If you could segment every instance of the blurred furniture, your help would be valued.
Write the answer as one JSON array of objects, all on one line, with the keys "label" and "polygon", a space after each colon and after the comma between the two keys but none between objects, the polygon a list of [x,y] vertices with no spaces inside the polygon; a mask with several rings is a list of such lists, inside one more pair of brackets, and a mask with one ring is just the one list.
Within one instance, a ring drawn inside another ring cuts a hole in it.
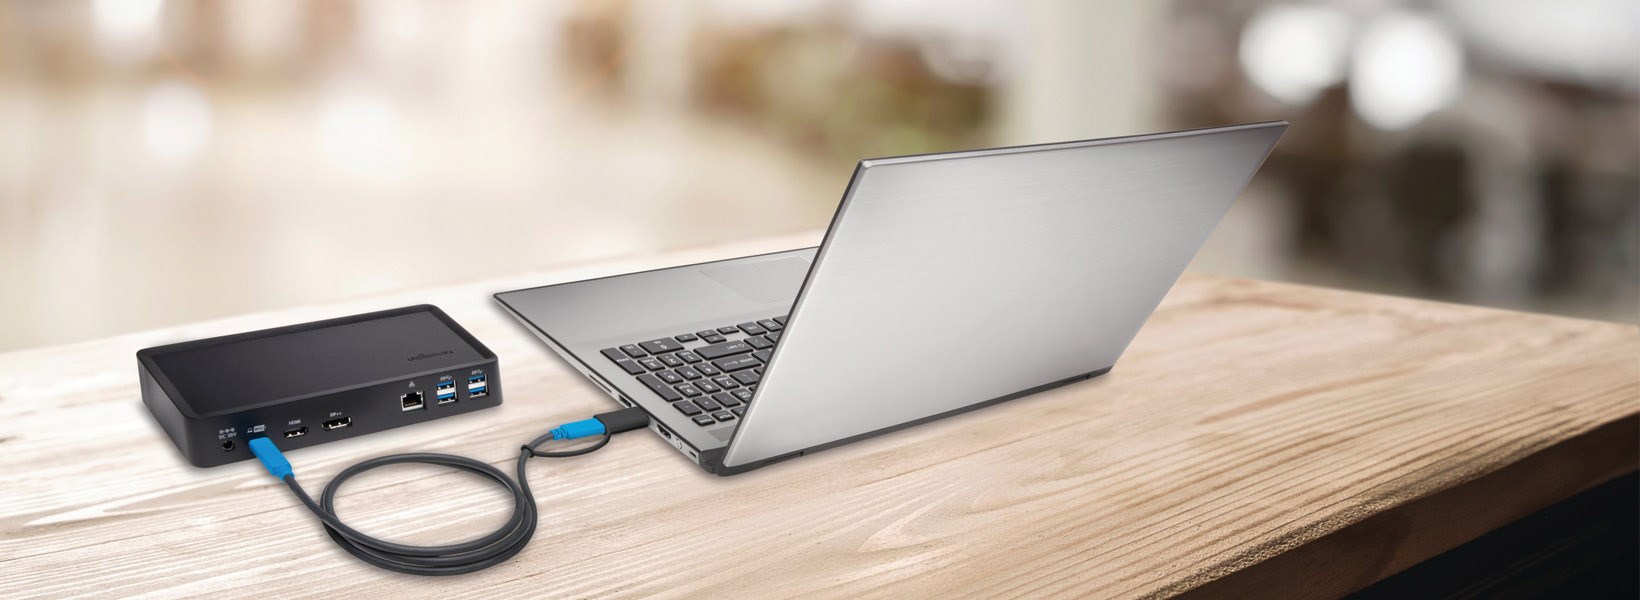
[{"label": "blurred furniture", "polygon": [[[1364,4],[1338,0],[1318,2],[1174,0],[1161,44],[1169,53],[1158,68],[1167,91],[1167,111],[1177,126],[1203,126],[1283,118],[1293,123],[1259,176],[1287,219],[1273,229],[1278,258],[1295,265],[1283,278],[1485,305],[1634,322],[1640,309],[1640,102],[1640,57],[1634,50],[1640,5],[1612,0],[1556,5],[1519,1]],[[1422,108],[1390,122],[1372,116],[1385,106]],[[1451,52],[1444,63],[1434,48]]]},{"label": "blurred furniture", "polygon": [[[341,468],[367,456],[406,451],[456,452],[510,467],[517,445],[551,425],[611,408],[610,401],[491,304],[493,291],[796,247],[818,240],[806,235],[619,260],[421,292],[248,316],[69,346],[0,355],[0,456],[8,491],[0,497],[0,575],[10,595],[180,596],[184,595],[519,596],[941,597],[950,596],[1114,597],[1194,591],[1231,596],[1329,596],[1356,590],[1637,467],[1640,425],[1640,333],[1635,327],[1291,285],[1186,275],[1108,376],[729,478],[714,478],[685,463],[655,435],[628,435],[584,459],[531,464],[542,520],[535,541],[517,557],[495,569],[457,578],[413,578],[375,570],[342,554],[287,491],[253,462],[200,471],[186,466],[139,405],[133,352],[145,346],[419,302],[439,304],[502,356],[510,389],[503,407],[293,453],[299,478],[315,490]],[[430,469],[360,479],[342,493],[339,510],[366,532],[421,543],[466,537],[490,529],[506,502],[462,474]]]}]

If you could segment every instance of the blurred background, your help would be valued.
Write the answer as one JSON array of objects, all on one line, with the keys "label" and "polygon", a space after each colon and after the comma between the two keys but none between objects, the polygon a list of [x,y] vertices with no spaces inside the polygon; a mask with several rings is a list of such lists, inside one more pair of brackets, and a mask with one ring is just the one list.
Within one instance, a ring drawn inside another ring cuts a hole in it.
[{"label": "blurred background", "polygon": [[1290,120],[1293,128],[1194,264],[1197,271],[1317,284],[1628,322],[1640,319],[1640,8],[1633,0],[1070,1],[838,0],[594,1],[9,0],[0,3],[0,314],[0,351],[63,343],[214,317],[469,280],[609,257],[824,228],[857,158],[1074,139],[1274,119]]}]

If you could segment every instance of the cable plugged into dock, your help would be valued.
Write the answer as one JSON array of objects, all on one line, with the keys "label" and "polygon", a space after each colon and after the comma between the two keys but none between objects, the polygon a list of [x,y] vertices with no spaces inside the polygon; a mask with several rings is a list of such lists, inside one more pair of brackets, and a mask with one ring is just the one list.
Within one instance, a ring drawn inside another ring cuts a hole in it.
[{"label": "cable plugged into dock", "polygon": [[[588,454],[604,447],[613,435],[647,427],[650,419],[641,409],[630,408],[598,415],[593,418],[561,425],[521,447],[516,465],[516,480],[490,465],[470,458],[446,454],[428,453],[397,454],[369,459],[344,469],[327,484],[317,502],[297,483],[293,468],[272,439],[257,436],[249,441],[249,448],[271,475],[283,482],[324,525],[327,533],[337,545],[360,560],[384,569],[407,574],[431,576],[457,575],[481,570],[505,561],[520,552],[533,536],[537,526],[537,511],[526,475],[526,464],[531,457],[564,458]],[[367,535],[343,523],[334,511],[336,494],[348,478],[377,467],[403,463],[435,464],[466,471],[492,479],[510,492],[515,501],[511,518],[496,531],[468,542],[442,546],[418,546],[394,543]],[[583,447],[559,451],[542,451],[539,447],[550,442],[594,437],[599,436],[598,442]]]}]

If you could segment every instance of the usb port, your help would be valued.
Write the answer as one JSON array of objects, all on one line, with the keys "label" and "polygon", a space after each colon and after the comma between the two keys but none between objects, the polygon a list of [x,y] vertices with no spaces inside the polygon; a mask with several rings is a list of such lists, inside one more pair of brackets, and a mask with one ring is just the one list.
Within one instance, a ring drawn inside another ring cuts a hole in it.
[{"label": "usb port", "polygon": [[452,389],[447,391],[440,391],[436,396],[436,403],[442,405],[457,402],[457,397],[456,392]]},{"label": "usb port", "polygon": [[438,383],[435,390],[441,393],[447,390],[454,390],[456,385],[454,381],[443,381]]},{"label": "usb port", "polygon": [[477,374],[469,377],[467,386],[470,398],[479,398],[487,396],[487,377],[483,374]]},{"label": "usb port", "polygon": [[351,417],[344,416],[339,418],[326,421],[322,424],[323,429],[327,431],[340,429],[349,427],[352,425],[352,421]]},{"label": "usb port", "polygon": [[401,410],[407,412],[424,409],[425,405],[422,392],[418,391],[414,391],[401,396]]},{"label": "usb port", "polygon": [[284,431],[283,436],[286,438],[294,438],[303,436],[308,433],[308,429],[306,426]]}]

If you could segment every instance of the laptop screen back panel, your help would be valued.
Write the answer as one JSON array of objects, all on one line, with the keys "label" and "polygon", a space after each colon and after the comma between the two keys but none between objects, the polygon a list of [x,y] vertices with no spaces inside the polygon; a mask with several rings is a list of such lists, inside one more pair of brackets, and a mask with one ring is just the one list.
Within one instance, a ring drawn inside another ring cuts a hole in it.
[{"label": "laptop screen back panel", "polygon": [[866,161],[861,164],[811,269],[754,402],[730,442],[724,462],[730,469],[954,411],[1047,384],[1112,367],[1273,147],[1287,125],[1268,123],[1106,140]]}]

